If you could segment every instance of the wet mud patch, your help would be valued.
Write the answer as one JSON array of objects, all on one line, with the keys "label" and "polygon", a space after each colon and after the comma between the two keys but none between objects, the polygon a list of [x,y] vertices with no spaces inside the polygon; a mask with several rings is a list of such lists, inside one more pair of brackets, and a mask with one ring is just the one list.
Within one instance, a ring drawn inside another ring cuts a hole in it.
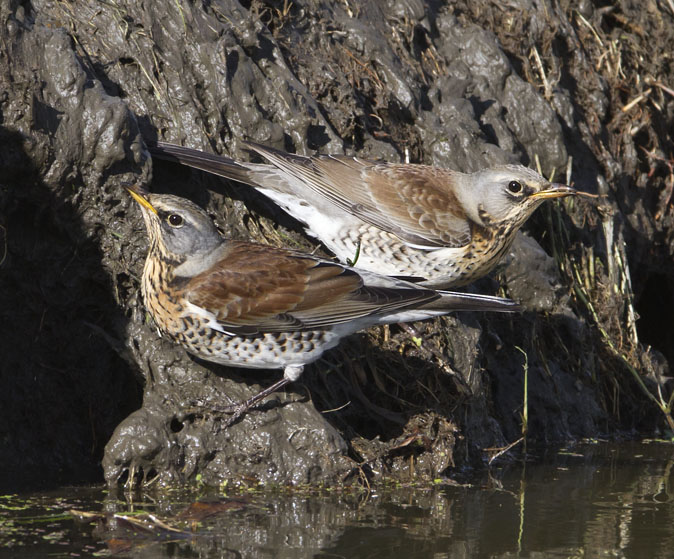
[{"label": "wet mud patch", "polygon": [[[329,483],[413,476],[429,480],[486,459],[485,449],[505,446],[522,436],[524,376],[529,386],[527,436],[531,443],[628,432],[671,429],[667,377],[672,356],[664,317],[672,312],[672,117],[672,15],[663,3],[649,2],[645,8],[618,1],[599,7],[589,2],[535,3],[506,8],[490,3],[343,2],[225,2],[200,5],[129,0],[102,10],[98,2],[8,2],[0,11],[4,23],[0,107],[0,280],[4,324],[2,395],[8,414],[1,443],[13,484],[44,482],[44,463],[66,480],[96,479],[100,459],[110,483],[132,474],[170,484],[199,477],[209,484],[248,478],[270,483]],[[482,280],[474,289],[520,298],[529,311],[514,317],[464,315],[413,325],[417,333],[395,326],[353,336],[308,369],[301,382],[228,429],[203,407],[240,400],[278,377],[198,363],[157,335],[139,297],[139,279],[147,245],[140,216],[123,188],[129,182],[187,197],[205,207],[227,235],[322,253],[316,241],[303,235],[301,226],[247,188],[150,160],[143,141],[159,138],[247,159],[240,141],[249,139],[297,152],[352,153],[363,157],[428,163],[467,171],[515,160],[605,197],[597,207],[578,199],[544,206],[529,223],[495,278]]]}]

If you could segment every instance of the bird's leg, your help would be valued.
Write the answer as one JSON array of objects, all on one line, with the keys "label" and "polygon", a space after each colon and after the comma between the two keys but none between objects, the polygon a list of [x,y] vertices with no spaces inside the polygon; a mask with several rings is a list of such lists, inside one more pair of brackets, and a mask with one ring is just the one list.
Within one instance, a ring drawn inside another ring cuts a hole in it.
[{"label": "bird's leg", "polygon": [[288,384],[297,380],[301,376],[303,369],[303,365],[290,365],[285,367],[284,372],[284,377],[270,386],[256,394],[247,400],[238,405],[233,409],[232,413],[225,423],[225,427],[232,425],[250,409],[255,404],[269,395],[278,391]]},{"label": "bird's leg", "polygon": [[227,427],[233,424],[249,410],[253,406],[258,402],[267,396],[279,390],[292,381],[284,377],[272,385],[256,394],[247,400],[236,406],[234,408],[231,414],[225,422],[224,426]]}]

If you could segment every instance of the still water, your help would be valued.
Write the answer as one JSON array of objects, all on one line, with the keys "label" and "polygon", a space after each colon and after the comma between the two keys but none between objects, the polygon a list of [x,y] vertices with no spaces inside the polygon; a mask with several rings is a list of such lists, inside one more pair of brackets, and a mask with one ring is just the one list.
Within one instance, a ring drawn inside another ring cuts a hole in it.
[{"label": "still water", "polygon": [[148,492],[131,498],[121,493],[110,494],[100,488],[67,488],[51,493],[0,496],[0,557],[82,557],[103,556],[145,558],[275,557],[284,558],[444,558],[585,557],[674,558],[674,444],[656,441],[640,443],[603,443],[574,445],[529,462],[497,467],[464,480],[462,485],[437,485],[431,488],[395,487],[367,494],[359,491],[249,491],[245,495],[210,491]]}]

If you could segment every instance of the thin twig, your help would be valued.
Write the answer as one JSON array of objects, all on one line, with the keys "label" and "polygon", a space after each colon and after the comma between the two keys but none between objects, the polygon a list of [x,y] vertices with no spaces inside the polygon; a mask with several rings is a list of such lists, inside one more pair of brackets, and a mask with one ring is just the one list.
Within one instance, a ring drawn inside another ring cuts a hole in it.
[{"label": "thin twig", "polygon": [[350,400],[341,406],[327,410],[324,410],[320,413],[324,414],[333,413],[341,410],[347,407],[351,404]]},{"label": "thin twig", "polygon": [[537,50],[535,46],[532,47],[532,52],[542,80],[544,89],[544,95],[546,99],[550,99],[552,96],[552,91],[545,72],[541,59]]},{"label": "thin twig", "polygon": [[[674,89],[671,88],[665,85],[660,82],[651,80],[646,80],[646,82],[650,85],[652,85],[658,87],[669,94],[674,97]],[[671,2],[674,0],[668,0]]]},{"label": "thin twig", "polygon": [[649,96],[652,90],[651,88],[647,89],[647,90],[640,94],[621,108],[621,112],[627,112],[636,105]]},{"label": "thin twig", "polygon": [[[491,465],[494,460],[510,450],[519,443],[523,441],[523,438],[520,438],[515,441],[500,449],[489,459],[488,464]],[[492,450],[490,449],[484,449],[487,450]]]},{"label": "thin twig", "polygon": [[584,23],[592,32],[600,46],[603,48],[604,46],[602,41],[598,34],[592,25],[578,12],[576,12],[577,17],[578,16],[582,23]]},{"label": "thin twig", "polygon": [[526,456],[526,447],[528,428],[528,355],[523,349],[518,346],[514,347],[524,355],[524,362],[523,367],[524,371],[523,388],[523,400],[522,423],[522,427],[521,429],[524,446],[524,453]]}]

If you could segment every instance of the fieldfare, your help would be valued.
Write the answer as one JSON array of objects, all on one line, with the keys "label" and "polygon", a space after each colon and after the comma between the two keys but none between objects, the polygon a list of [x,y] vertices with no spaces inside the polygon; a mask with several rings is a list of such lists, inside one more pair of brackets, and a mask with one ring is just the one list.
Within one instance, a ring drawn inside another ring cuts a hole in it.
[{"label": "fieldfare", "polygon": [[438,291],[294,251],[223,238],[207,213],[189,200],[171,195],[152,194],[134,186],[128,191],[140,205],[149,237],[149,249],[142,278],[142,293],[147,308],[161,332],[193,354],[208,361],[244,368],[282,368],[283,378],[247,401],[231,408],[230,424],[260,399],[299,378],[305,365],[318,359],[324,351],[337,345],[341,338],[371,325],[421,320],[459,310],[497,311],[508,312],[521,310],[515,302],[497,297]]},{"label": "fieldfare", "polygon": [[544,200],[574,195],[592,196],[566,185],[551,183],[533,170],[517,165],[503,165],[467,174],[426,165],[378,163],[354,157],[317,155],[309,157],[295,155],[253,143],[246,143],[247,147],[267,159],[269,164],[237,162],[229,158],[163,142],[149,146],[153,156],[174,161],[250,185],[268,197],[305,225],[308,233],[321,241],[343,262],[353,262],[356,267],[386,275],[422,279],[426,287],[443,288],[465,285],[489,273],[511,246],[516,232]]}]

